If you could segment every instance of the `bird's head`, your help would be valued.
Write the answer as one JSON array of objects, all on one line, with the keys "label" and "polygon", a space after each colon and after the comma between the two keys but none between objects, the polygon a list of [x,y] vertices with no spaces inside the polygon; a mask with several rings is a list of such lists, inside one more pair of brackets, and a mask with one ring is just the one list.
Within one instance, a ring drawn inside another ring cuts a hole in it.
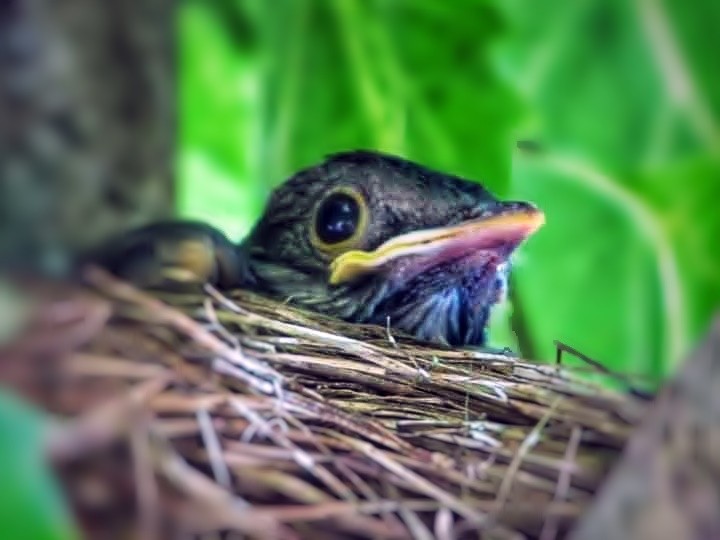
[{"label": "bird's head", "polygon": [[437,172],[403,159],[374,152],[358,151],[333,155],[319,165],[300,171],[273,192],[264,214],[244,242],[259,289],[304,307],[355,322],[387,324],[422,339],[454,345],[483,345],[490,308],[505,294],[510,256],[523,241],[544,223],[544,215],[531,203],[499,201],[480,184]]}]

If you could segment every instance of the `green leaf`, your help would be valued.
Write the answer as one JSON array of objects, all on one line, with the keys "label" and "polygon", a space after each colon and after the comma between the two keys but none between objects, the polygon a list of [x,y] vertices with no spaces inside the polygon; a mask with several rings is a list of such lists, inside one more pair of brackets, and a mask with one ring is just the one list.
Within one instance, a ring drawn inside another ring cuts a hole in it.
[{"label": "green leaf", "polygon": [[[614,368],[657,378],[667,375],[705,329],[711,312],[720,306],[716,217],[709,201],[717,200],[720,183],[720,133],[716,98],[720,80],[706,34],[698,33],[698,27],[720,24],[717,7],[697,10],[695,5],[648,0],[635,2],[590,0],[576,2],[513,0],[501,4],[513,34],[498,51],[498,64],[523,93],[534,113],[523,129],[522,137],[539,141],[545,158],[518,157],[513,173],[513,197],[535,200],[547,213],[547,225],[522,251],[518,274],[522,305],[536,350],[543,359],[553,358],[553,339],[560,339]],[[700,23],[698,10],[714,20]]]},{"label": "green leaf", "polygon": [[43,436],[47,426],[45,417],[9,392],[0,389],[0,431],[3,435],[0,441],[0,473],[2,489],[0,496],[0,530],[5,538],[19,538],[30,540],[69,540],[79,538],[61,493],[45,458]]},{"label": "green leaf", "polygon": [[720,308],[720,250],[717,249],[720,237],[720,218],[715,201],[720,201],[720,161],[703,154],[665,167],[644,171],[637,182],[649,204],[656,214],[663,232],[672,244],[681,276],[683,289],[686,297],[686,326],[689,337],[693,341],[700,339],[708,329],[708,322]]},{"label": "green leaf", "polygon": [[[623,187],[621,181],[593,168],[592,164],[571,157],[559,155],[544,159],[519,157],[516,161],[516,193],[541,205],[548,217],[548,223],[523,249],[517,269],[524,307],[532,324],[533,337],[542,358],[551,359],[554,353],[552,340],[559,339],[616,369],[659,379],[670,372],[707,330],[708,321],[720,306],[720,252],[716,249],[720,234],[720,218],[712,201],[720,199],[720,163],[712,158],[698,158],[646,174],[632,183],[643,188],[640,195]],[[676,182],[681,179],[693,188],[685,189]]]},{"label": "green leaf", "polygon": [[660,376],[668,362],[684,352],[688,344],[683,291],[676,262],[669,240],[648,208],[631,193],[621,187],[617,180],[604,174],[585,162],[561,156],[550,158],[518,158],[516,165],[516,194],[537,203],[547,213],[547,223],[522,249],[515,267],[521,296],[539,358],[550,360],[554,355],[554,340],[559,340],[608,365],[627,373]]},{"label": "green leaf", "polygon": [[[511,131],[519,116],[519,104],[511,88],[495,74],[488,47],[501,36],[505,26],[491,2],[460,1],[461,6],[441,6],[433,2],[392,2],[376,1],[318,2],[310,0],[263,3],[267,32],[267,53],[272,63],[264,90],[269,95],[266,120],[274,166],[273,178],[281,177],[331,151],[364,147],[398,153],[448,171],[485,181],[495,191],[506,192],[509,180]],[[427,40],[431,34],[443,39]]]},{"label": "green leaf", "polygon": [[259,148],[255,143],[257,114],[259,69],[255,59],[240,54],[235,40],[227,34],[226,26],[205,3],[184,3],[179,15],[181,68],[180,73],[180,148],[177,166],[181,180],[178,191],[178,209],[183,216],[208,220],[233,237],[239,238],[247,232],[263,207],[265,190],[254,175],[253,164]]},{"label": "green leaf", "polygon": [[[696,63],[684,54],[690,50],[675,27],[675,19],[664,9],[670,2],[643,0],[637,2],[592,0],[570,3],[554,0],[540,3],[529,0],[511,0],[502,4],[513,30],[512,39],[506,40],[498,50],[498,61],[509,77],[522,92],[535,112],[523,136],[539,139],[551,151],[567,153],[594,163],[615,177],[644,166],[671,162],[674,158],[690,156],[700,147],[716,153],[720,150],[720,132],[717,125],[717,117],[707,105],[707,99],[717,88],[717,71],[704,61],[709,76],[701,78],[693,68]],[[691,12],[696,9],[689,4],[676,4],[676,11]],[[701,82],[712,79],[715,85],[706,87]],[[620,183],[631,182],[627,176],[620,176]],[[714,58],[709,47],[704,53]]]},{"label": "green leaf", "polygon": [[[182,9],[183,55],[183,154],[202,152],[235,179],[244,195],[259,196],[300,168],[315,163],[331,152],[364,147],[398,153],[448,171],[479,179],[500,193],[507,192],[510,166],[511,132],[520,115],[520,104],[510,87],[496,75],[488,49],[504,32],[504,25],[492,3],[462,0],[460,10],[430,2],[394,2],[374,1],[320,2],[309,0],[248,1],[236,3],[236,17],[253,28],[257,47],[234,47],[225,27],[206,4],[190,3]],[[244,77],[252,81],[253,95],[249,97],[238,95],[238,80]],[[182,169],[185,182],[199,182],[187,165]],[[208,184],[221,183],[214,175],[204,174],[206,189],[215,189]],[[188,209],[192,196],[188,195],[180,207]],[[427,40],[428,35],[444,36],[439,40]],[[189,183],[187,193],[199,193]]]}]

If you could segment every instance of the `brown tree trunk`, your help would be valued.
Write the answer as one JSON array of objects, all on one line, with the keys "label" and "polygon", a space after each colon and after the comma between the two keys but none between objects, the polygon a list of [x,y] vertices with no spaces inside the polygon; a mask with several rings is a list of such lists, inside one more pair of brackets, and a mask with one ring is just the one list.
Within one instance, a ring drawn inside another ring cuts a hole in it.
[{"label": "brown tree trunk", "polygon": [[169,0],[0,0],[0,264],[28,263],[52,269],[52,265],[63,260],[62,253],[93,244],[114,233],[173,213],[172,160],[174,137],[173,3]]}]

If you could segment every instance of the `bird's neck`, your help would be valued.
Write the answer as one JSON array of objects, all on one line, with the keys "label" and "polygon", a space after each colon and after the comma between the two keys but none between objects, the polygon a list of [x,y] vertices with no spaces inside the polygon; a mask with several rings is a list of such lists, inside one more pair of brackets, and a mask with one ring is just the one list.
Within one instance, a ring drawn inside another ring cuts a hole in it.
[{"label": "bird's neck", "polygon": [[487,327],[492,307],[504,297],[507,285],[507,272],[490,272],[468,275],[446,276],[442,282],[435,282],[435,287],[394,283],[380,275],[349,286],[337,287],[328,284],[327,275],[315,269],[301,269],[259,259],[251,260],[250,266],[256,284],[255,291],[290,304],[351,322],[385,325],[423,340],[455,346],[485,346]]}]

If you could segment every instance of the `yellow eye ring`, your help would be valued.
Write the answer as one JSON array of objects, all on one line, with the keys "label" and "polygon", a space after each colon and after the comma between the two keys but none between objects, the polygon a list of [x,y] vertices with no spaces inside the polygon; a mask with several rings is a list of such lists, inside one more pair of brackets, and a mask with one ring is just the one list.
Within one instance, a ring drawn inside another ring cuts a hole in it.
[{"label": "yellow eye ring", "polygon": [[348,187],[341,187],[330,191],[315,207],[310,225],[310,239],[313,246],[325,256],[334,257],[350,249],[356,249],[364,238],[368,223],[368,207],[364,197],[358,190]]}]

